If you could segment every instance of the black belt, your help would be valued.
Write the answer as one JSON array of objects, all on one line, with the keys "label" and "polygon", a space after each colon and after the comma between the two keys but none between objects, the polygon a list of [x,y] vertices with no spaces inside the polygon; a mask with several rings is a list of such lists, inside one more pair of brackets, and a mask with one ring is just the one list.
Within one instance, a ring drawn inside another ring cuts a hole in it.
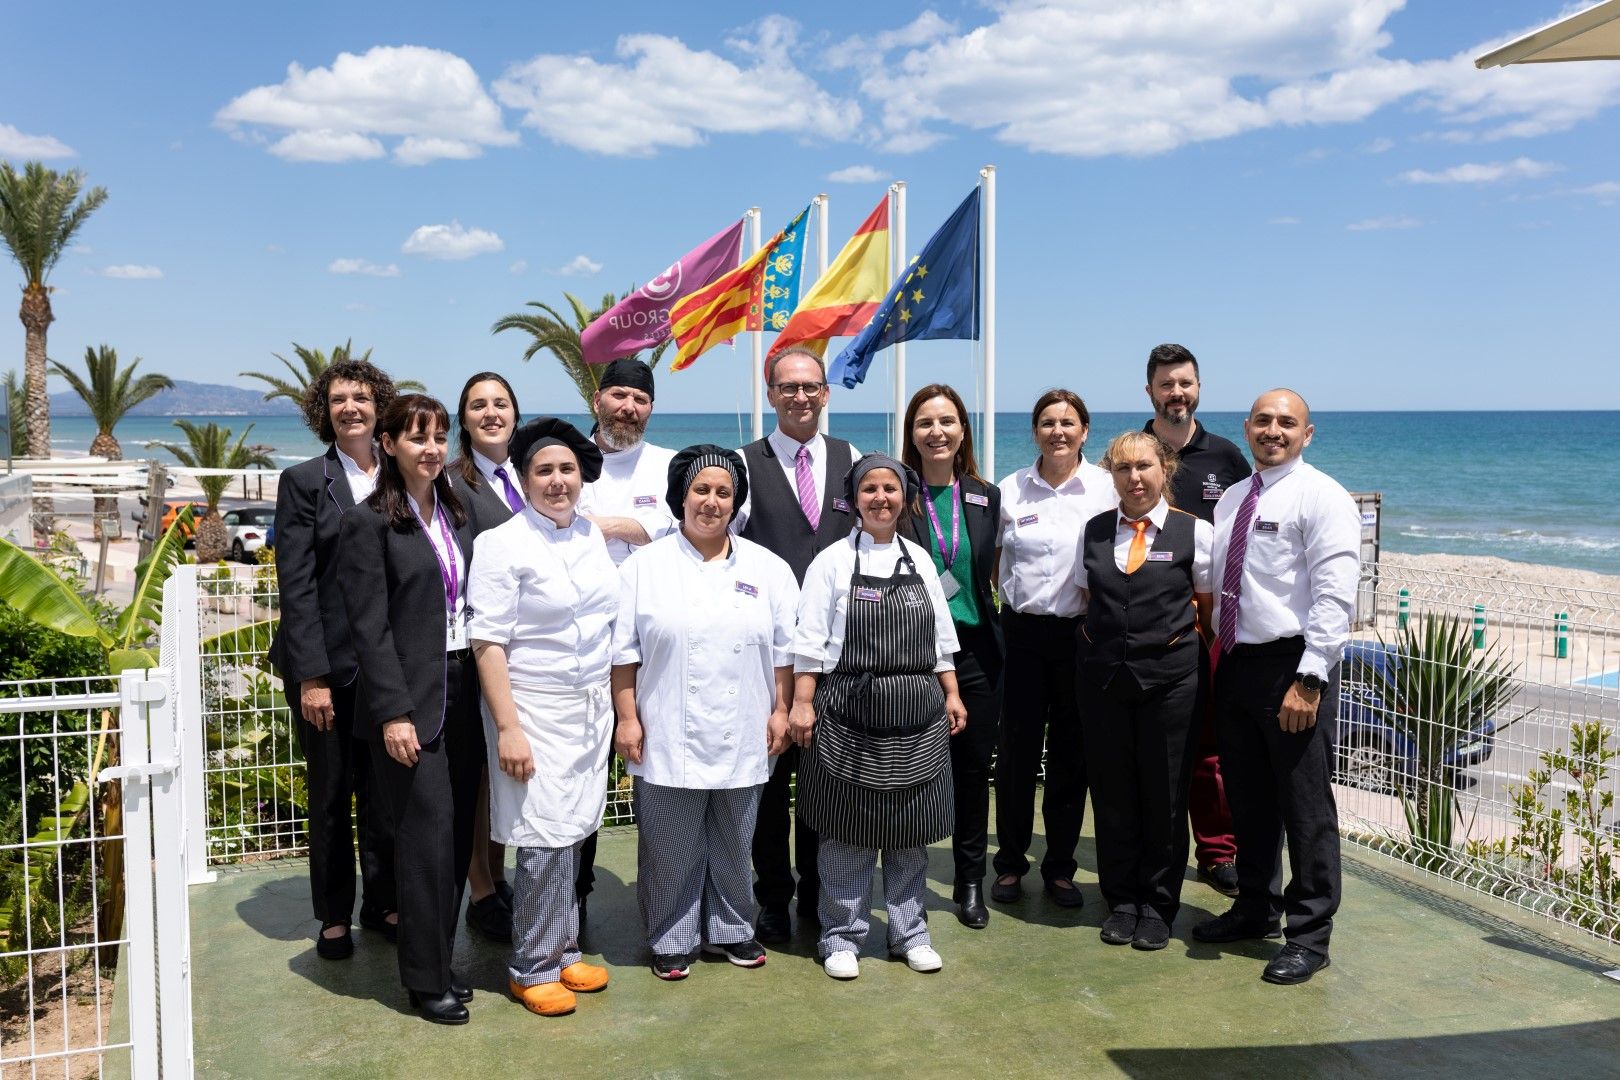
[{"label": "black belt", "polygon": [[1066,616],[1061,616],[1049,614],[1019,612],[1009,607],[1001,608],[1001,616],[1004,621],[1010,618],[1026,622],[1034,626],[1047,625],[1054,626],[1071,627],[1079,621],[1082,615]]},{"label": "black belt", "polygon": [[1297,653],[1304,649],[1304,636],[1294,636],[1260,643],[1239,643],[1223,651],[1225,655],[1237,656],[1246,655],[1261,656]]}]

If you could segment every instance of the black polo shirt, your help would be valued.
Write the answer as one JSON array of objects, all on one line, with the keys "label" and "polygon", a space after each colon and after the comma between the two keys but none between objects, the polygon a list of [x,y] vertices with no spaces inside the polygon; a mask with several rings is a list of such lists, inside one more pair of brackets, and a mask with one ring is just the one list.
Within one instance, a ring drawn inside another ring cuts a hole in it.
[{"label": "black polo shirt", "polygon": [[[1212,524],[1215,506],[1226,489],[1251,475],[1253,470],[1240,448],[1228,439],[1208,431],[1206,427],[1195,419],[1195,432],[1185,447],[1178,451],[1180,466],[1171,484],[1173,506]],[[1151,418],[1143,428],[1152,434],[1153,424]]]}]

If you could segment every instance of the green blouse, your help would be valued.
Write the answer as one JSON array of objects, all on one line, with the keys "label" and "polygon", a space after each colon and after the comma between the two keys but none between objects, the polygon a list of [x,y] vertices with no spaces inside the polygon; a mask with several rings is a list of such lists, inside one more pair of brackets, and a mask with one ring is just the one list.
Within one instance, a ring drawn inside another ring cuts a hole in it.
[{"label": "green blouse", "polygon": [[[924,508],[922,525],[927,539],[927,545],[943,584],[945,576],[953,577],[958,587],[947,603],[954,622],[962,626],[980,626],[983,619],[973,579],[973,554],[964,508],[960,509],[961,519],[958,551],[949,572],[945,567],[938,537]],[[950,544],[952,512],[952,486],[937,487],[925,485],[944,536],[945,546]]]}]

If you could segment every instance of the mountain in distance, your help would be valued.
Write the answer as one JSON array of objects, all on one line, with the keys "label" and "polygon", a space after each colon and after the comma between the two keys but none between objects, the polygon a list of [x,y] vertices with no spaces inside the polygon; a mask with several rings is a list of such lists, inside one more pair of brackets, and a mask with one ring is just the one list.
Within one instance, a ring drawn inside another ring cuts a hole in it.
[{"label": "mountain in distance", "polygon": [[[293,415],[297,408],[283,397],[269,402],[263,400],[264,390],[181,380],[175,380],[174,388],[163,391],[132,409],[127,415],[136,417],[147,416],[241,415],[245,416]],[[70,390],[50,395],[50,411],[53,416],[72,417],[88,417],[89,411],[77,394]]]}]

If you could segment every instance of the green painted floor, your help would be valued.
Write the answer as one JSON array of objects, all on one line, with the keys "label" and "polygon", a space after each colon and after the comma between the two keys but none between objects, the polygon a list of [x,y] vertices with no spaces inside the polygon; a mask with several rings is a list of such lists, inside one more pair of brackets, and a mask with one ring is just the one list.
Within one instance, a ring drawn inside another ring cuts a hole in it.
[{"label": "green painted floor", "polygon": [[1272,987],[1258,979],[1271,942],[1217,948],[1190,942],[1189,926],[1225,906],[1224,898],[1190,880],[1171,947],[1155,955],[1102,945],[1090,837],[1079,852],[1087,907],[1065,912],[1037,893],[994,911],[989,929],[969,932],[951,917],[949,847],[931,850],[931,927],[945,970],[922,976],[883,958],[882,920],[875,921],[859,980],[843,984],[824,976],[805,936],[758,971],[699,961],[684,983],[662,984],[645,966],[633,887],[635,832],[619,829],[603,835],[585,950],[612,970],[613,983],[566,1018],[537,1018],[506,997],[503,949],[480,941],[458,940],[457,965],[477,991],[470,1026],[443,1029],[415,1018],[399,988],[391,945],[363,930],[352,961],[324,963],[313,952],[304,864],[293,860],[232,872],[191,891],[198,1077],[513,1077],[904,1076],[1361,1077],[1620,1076],[1620,984],[1601,976],[1620,956],[1585,938],[1554,939],[1416,884],[1382,861],[1346,860],[1345,901],[1336,928],[1332,966],[1304,987]]}]

